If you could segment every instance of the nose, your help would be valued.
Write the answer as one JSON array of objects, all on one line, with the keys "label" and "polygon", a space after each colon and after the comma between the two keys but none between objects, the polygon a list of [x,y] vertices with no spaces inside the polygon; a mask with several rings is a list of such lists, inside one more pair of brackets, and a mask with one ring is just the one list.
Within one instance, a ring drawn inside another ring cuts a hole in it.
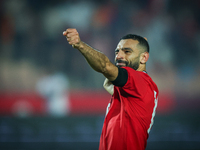
[{"label": "nose", "polygon": [[116,54],[116,59],[119,60],[120,59],[124,59],[125,55],[123,51],[122,50],[118,50],[120,51]]}]

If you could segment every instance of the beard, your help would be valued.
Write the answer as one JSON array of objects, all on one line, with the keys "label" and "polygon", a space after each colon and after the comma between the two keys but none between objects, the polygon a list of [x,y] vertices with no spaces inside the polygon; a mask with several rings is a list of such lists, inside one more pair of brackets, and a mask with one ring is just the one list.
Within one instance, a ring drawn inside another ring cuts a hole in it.
[{"label": "beard", "polygon": [[135,70],[136,70],[140,67],[139,66],[140,63],[136,61],[131,63],[129,64],[131,65],[127,65],[130,67],[134,69]]},{"label": "beard", "polygon": [[[121,60],[116,60],[115,65],[118,67],[127,67],[125,66],[133,68],[135,70],[137,70],[139,67],[140,61],[139,63],[139,58],[140,57],[136,58],[136,60],[130,62],[130,63],[127,61],[122,60],[120,59]],[[118,65],[118,63],[123,63],[120,65]]]}]

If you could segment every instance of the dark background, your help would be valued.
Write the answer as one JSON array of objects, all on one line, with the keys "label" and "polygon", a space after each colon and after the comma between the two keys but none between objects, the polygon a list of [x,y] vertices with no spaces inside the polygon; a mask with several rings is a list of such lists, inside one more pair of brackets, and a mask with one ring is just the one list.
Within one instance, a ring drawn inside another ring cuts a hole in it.
[{"label": "dark background", "polygon": [[150,45],[150,57],[147,63],[147,72],[157,84],[160,92],[157,111],[154,124],[148,139],[147,150],[156,149],[169,150],[200,149],[200,66],[199,62],[200,54],[200,0],[194,0],[106,0],[37,0],[0,0],[0,7],[0,149],[4,150],[45,149],[97,149],[106,109],[110,96],[102,87],[104,79],[103,75],[93,71],[79,52],[71,47],[61,33],[68,28],[76,28],[82,40],[90,45],[106,54],[113,63],[114,57],[114,51],[121,36],[130,33],[138,34],[147,38]]}]

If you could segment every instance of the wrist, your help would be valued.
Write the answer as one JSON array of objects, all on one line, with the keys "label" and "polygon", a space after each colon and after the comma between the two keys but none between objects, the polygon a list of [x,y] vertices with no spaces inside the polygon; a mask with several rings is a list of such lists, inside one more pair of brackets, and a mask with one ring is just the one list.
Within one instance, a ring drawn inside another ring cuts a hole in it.
[{"label": "wrist", "polygon": [[85,49],[84,48],[85,43],[81,41],[77,44],[72,45],[74,49],[75,48],[79,50]]}]

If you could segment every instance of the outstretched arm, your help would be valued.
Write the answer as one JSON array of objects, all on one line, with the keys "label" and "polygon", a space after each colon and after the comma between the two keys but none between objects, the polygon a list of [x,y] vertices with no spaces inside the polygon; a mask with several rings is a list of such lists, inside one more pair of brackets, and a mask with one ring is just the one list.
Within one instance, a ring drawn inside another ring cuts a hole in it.
[{"label": "outstretched arm", "polygon": [[68,43],[74,47],[72,48],[75,48],[79,50],[85,58],[89,64],[94,70],[103,74],[109,81],[113,81],[117,78],[118,74],[118,69],[115,65],[111,63],[107,56],[105,55],[101,52],[94,49],[85,43],[81,41],[78,33],[76,29],[68,29],[62,33],[64,34],[62,35],[66,36]]}]

